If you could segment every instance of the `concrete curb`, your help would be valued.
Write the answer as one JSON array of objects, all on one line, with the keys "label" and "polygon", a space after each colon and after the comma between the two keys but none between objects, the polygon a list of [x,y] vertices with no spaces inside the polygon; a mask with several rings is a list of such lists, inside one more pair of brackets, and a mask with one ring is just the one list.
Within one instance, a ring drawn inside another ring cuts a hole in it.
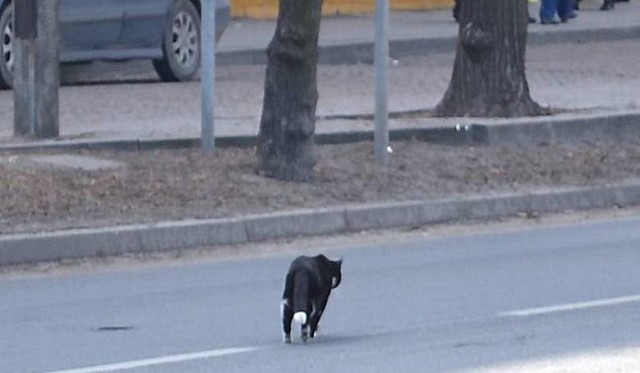
[{"label": "concrete curb", "polygon": [[0,265],[90,257],[96,257],[207,246],[248,243],[290,237],[352,232],[406,226],[416,226],[462,220],[506,217],[525,212],[547,213],[617,206],[622,207],[640,204],[640,181],[610,186],[562,189],[553,191],[426,201],[417,201],[309,210],[302,210],[279,213],[251,215],[245,217],[201,220],[191,220],[53,232],[49,233],[10,235],[0,236]]},{"label": "concrete curb", "polygon": [[[640,140],[640,111],[623,113],[604,113],[585,115],[552,116],[508,119],[451,118],[444,119],[436,118],[424,118],[424,127],[390,129],[390,140],[418,139],[436,143],[467,145],[475,144],[528,145],[590,141],[601,140],[605,141]],[[200,138],[177,138],[154,140],[137,139],[109,140],[44,140],[5,144],[0,144],[0,151],[13,152],[63,151],[86,150],[115,150],[130,151],[181,148],[194,148],[200,146]],[[348,131],[316,134],[315,144],[341,144],[373,140],[373,131]],[[253,146],[256,142],[256,135],[222,137],[216,138],[216,146],[222,147],[239,146]]]},{"label": "concrete curb", "polygon": [[559,117],[543,117],[512,123],[506,120],[495,122],[488,121],[472,123],[468,126],[467,142],[484,144],[503,145],[528,145],[574,143],[588,141],[613,141],[636,140],[640,139],[640,112]]},{"label": "concrete curb", "polygon": [[[631,27],[611,28],[604,28],[584,30],[569,30],[558,32],[548,32],[541,31],[528,33],[528,45],[543,45],[555,43],[577,43],[601,41],[632,39],[640,38],[640,25]],[[425,38],[390,40],[389,45],[391,58],[397,58],[435,53],[445,53],[455,51],[457,43],[457,36],[449,37]],[[337,45],[327,45],[319,47],[319,64],[349,64],[364,63],[373,64],[374,45],[373,41],[369,42]],[[267,61],[266,48],[249,50],[217,52],[216,63],[220,65],[266,65]]]}]

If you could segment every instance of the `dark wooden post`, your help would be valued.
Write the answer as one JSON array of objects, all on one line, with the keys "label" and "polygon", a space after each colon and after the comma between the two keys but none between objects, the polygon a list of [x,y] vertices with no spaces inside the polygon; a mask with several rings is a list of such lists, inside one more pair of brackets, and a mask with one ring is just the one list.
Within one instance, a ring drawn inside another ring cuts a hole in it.
[{"label": "dark wooden post", "polygon": [[21,0],[14,2],[14,13],[15,33],[14,44],[15,61],[13,75],[14,109],[14,136],[21,136],[43,138],[51,138],[59,136],[59,100],[58,96],[59,80],[59,43],[58,0]]}]

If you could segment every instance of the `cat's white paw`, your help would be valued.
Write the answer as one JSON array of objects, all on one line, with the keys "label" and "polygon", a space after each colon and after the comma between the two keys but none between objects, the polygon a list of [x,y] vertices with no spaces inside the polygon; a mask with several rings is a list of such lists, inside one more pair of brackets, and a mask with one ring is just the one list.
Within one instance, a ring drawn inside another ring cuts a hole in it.
[{"label": "cat's white paw", "polygon": [[294,315],[294,319],[298,324],[305,325],[307,322],[307,316],[305,312],[296,312]]}]

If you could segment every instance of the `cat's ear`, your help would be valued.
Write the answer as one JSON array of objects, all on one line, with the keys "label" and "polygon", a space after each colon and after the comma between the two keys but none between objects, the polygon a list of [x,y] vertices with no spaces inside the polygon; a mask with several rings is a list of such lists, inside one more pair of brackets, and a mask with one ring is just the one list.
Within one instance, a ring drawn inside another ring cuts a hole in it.
[{"label": "cat's ear", "polygon": [[343,261],[343,257],[341,256],[335,261],[340,265],[341,265]]}]

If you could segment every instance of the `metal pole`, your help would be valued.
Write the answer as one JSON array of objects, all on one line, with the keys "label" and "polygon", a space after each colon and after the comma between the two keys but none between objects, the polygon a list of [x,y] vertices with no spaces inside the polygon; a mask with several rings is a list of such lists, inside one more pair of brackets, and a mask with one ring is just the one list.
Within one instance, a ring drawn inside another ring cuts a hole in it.
[{"label": "metal pole", "polygon": [[202,14],[201,37],[202,41],[201,56],[201,90],[201,102],[202,106],[201,119],[201,146],[204,151],[211,152],[215,150],[214,112],[215,94],[215,46],[216,42],[215,37],[215,32],[216,28],[215,23],[215,4],[216,0],[202,0]]},{"label": "metal pole", "polygon": [[388,165],[388,160],[389,135],[388,128],[388,89],[387,85],[388,79],[389,44],[388,39],[389,0],[376,0],[375,26],[375,65],[376,87],[375,128],[374,138],[375,146],[375,156],[376,162],[380,165]]}]

